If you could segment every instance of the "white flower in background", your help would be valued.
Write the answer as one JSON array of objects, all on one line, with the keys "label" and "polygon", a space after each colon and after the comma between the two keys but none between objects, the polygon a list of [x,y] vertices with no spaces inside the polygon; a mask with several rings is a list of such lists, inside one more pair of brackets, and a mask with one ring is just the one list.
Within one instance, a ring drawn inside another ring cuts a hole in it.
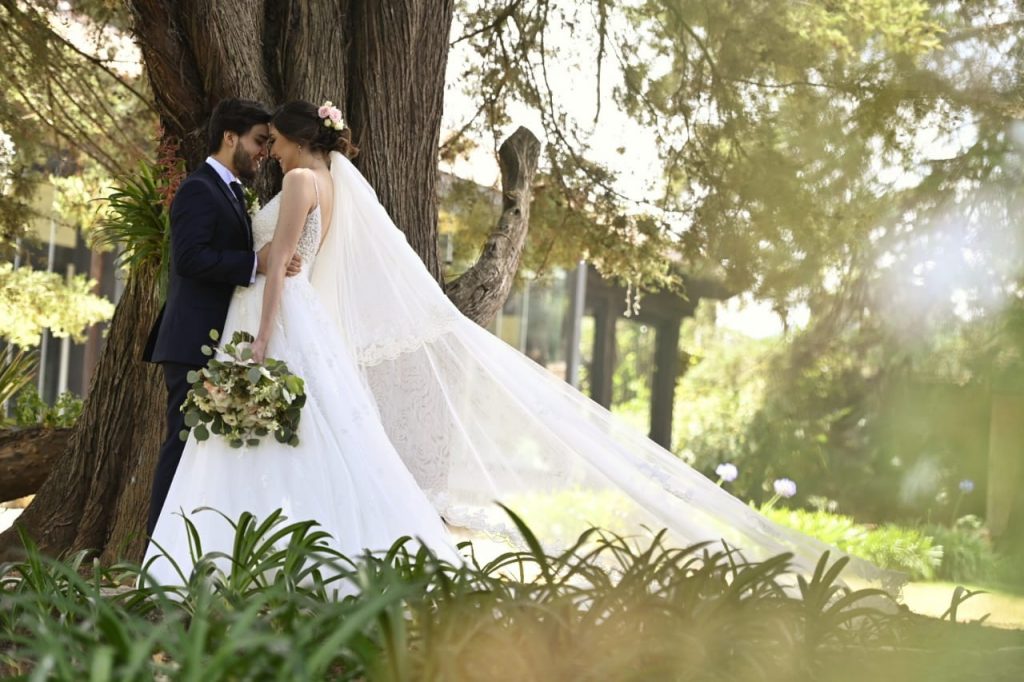
[{"label": "white flower in background", "polygon": [[790,498],[796,495],[797,490],[797,486],[795,482],[787,478],[781,478],[775,480],[773,483],[773,488],[776,495],[783,498]]},{"label": "white flower in background", "polygon": [[721,481],[728,482],[734,481],[738,476],[738,469],[734,464],[728,463],[721,463],[716,468],[715,472]]}]

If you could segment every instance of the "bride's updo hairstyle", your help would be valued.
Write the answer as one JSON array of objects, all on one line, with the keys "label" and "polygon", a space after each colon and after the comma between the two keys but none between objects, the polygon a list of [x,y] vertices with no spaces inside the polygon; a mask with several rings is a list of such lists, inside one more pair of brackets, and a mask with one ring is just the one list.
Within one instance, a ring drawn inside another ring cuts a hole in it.
[{"label": "bride's updo hairstyle", "polygon": [[345,126],[339,110],[329,102],[319,107],[303,100],[295,100],[282,105],[274,112],[271,122],[280,134],[294,142],[315,151],[325,154],[336,151],[351,159],[358,155],[358,149],[351,141],[351,130]]}]

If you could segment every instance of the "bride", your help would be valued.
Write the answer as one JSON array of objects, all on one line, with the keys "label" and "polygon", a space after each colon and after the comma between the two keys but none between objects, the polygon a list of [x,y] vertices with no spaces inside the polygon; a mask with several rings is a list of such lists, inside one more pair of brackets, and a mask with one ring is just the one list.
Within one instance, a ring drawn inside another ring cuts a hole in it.
[{"label": "bride", "polygon": [[[457,555],[441,520],[392,445],[352,353],[340,339],[309,278],[323,245],[339,227],[338,214],[344,212],[328,162],[337,167],[349,145],[340,131],[324,126],[314,106],[297,101],[279,109],[271,126],[271,154],[284,170],[283,190],[253,217],[254,251],[270,243],[267,271],[252,286],[235,288],[222,336],[229,339],[238,329],[255,333],[252,354],[258,363],[268,356],[285,361],[291,372],[305,379],[307,396],[297,432],[302,446],[293,447],[265,437],[258,446],[235,449],[219,436],[200,442],[190,435],[147,550],[148,576],[160,584],[180,584],[181,578],[171,560],[188,576],[192,563],[188,532],[181,516],[185,513],[196,527],[204,550],[230,553],[235,531],[223,516],[236,520],[246,510],[262,520],[279,507],[290,521],[314,519],[334,536],[334,549],[354,558],[366,548],[385,549],[404,534],[415,537],[446,558],[457,561]],[[304,271],[293,277],[284,276],[294,253],[301,256]],[[191,513],[202,506],[212,510]]]},{"label": "bride", "polygon": [[[329,123],[332,108],[294,101],[279,108],[271,122],[271,153],[285,172],[283,188],[253,219],[255,249],[271,243],[271,267],[252,287],[236,289],[221,338],[230,338],[235,330],[255,331],[254,356],[279,358],[305,380],[308,399],[299,426],[300,445],[295,448],[266,440],[254,448],[233,449],[219,437],[201,442],[189,438],[147,553],[152,577],[164,584],[180,581],[160,549],[187,571],[191,563],[183,513],[209,506],[234,519],[247,510],[262,519],[280,507],[290,521],[315,520],[334,537],[335,548],[349,556],[388,548],[396,538],[408,534],[450,561],[459,559],[446,523],[463,537],[493,539],[518,545],[517,532],[496,501],[520,513],[549,551],[565,547],[592,524],[634,539],[665,527],[674,545],[723,540],[755,560],[791,551],[795,570],[808,573],[828,546],[771,522],[646,437],[614,421],[610,413],[459,313],[383,209],[374,191],[348,159],[348,131]],[[233,529],[219,514],[190,514],[206,550],[231,551]],[[853,560],[845,575],[876,583],[891,577],[868,563]],[[305,264],[301,275],[285,279],[285,264],[296,251]]]}]

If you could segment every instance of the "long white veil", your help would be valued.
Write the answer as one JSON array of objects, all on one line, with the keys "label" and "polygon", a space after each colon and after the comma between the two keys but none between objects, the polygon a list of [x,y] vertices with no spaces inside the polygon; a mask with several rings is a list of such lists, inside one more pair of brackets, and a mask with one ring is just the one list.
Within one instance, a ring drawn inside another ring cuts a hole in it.
[{"label": "long white veil", "polygon": [[[549,550],[570,544],[587,526],[596,525],[627,536],[648,535],[651,529],[669,528],[669,537],[680,546],[723,539],[753,560],[792,551],[797,570],[810,571],[827,545],[773,523],[644,436],[614,421],[609,412],[459,313],[439,287],[380,204],[373,189],[345,156],[330,154],[335,197],[330,230],[313,267],[312,281],[357,359],[389,435],[407,465],[445,520],[453,526],[513,539],[515,531],[495,501],[500,501],[522,515]],[[845,575],[892,586],[893,576],[863,561],[852,560]]]}]

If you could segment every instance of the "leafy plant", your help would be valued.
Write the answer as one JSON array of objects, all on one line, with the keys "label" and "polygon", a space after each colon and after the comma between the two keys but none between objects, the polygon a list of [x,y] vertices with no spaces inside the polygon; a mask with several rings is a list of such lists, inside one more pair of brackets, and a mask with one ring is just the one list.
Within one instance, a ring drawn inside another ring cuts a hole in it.
[{"label": "leafy plant", "polygon": [[39,425],[51,428],[66,428],[72,426],[80,415],[85,401],[69,391],[62,393],[51,407],[40,397],[37,387],[33,384],[27,384],[16,397],[14,411],[15,422],[17,426],[35,426]]},{"label": "leafy plant", "polygon": [[86,275],[76,275],[69,280],[60,274],[24,267],[14,268],[12,263],[0,264],[0,337],[18,346],[29,347],[39,343],[40,335],[48,329],[57,337],[69,336],[79,341],[83,340],[85,331],[90,325],[109,320],[115,308],[111,302],[92,293],[93,283]]},{"label": "leafy plant", "polygon": [[167,196],[174,179],[166,174],[159,166],[142,161],[136,174],[121,176],[112,192],[107,198],[107,216],[100,220],[93,232],[94,243],[98,246],[120,247],[118,261],[124,268],[159,267],[158,281],[161,298],[165,297],[169,267],[170,231]]},{"label": "leafy plant", "polygon": [[191,520],[184,520],[194,546],[190,566],[179,566],[180,586],[154,586],[146,578],[149,568],[126,564],[105,568],[80,553],[63,563],[43,558],[25,536],[26,560],[0,567],[0,669],[14,675],[71,679],[151,680],[162,675],[173,679],[410,680],[611,680],[644,679],[765,680],[816,674],[821,653],[836,646],[887,642],[900,619],[867,603],[877,592],[849,590],[837,581],[844,564],[823,557],[815,574],[793,587],[786,554],[763,562],[748,562],[730,548],[704,544],[683,548],[669,547],[662,532],[640,542],[591,528],[564,552],[547,555],[526,523],[509,510],[527,548],[480,560],[471,545],[463,545],[464,564],[448,564],[402,537],[389,550],[347,559],[332,549],[328,536],[312,522],[288,523],[279,510],[261,521],[248,514],[230,520],[235,534],[231,555],[206,552]]},{"label": "leafy plant", "polygon": [[943,550],[941,563],[937,570],[936,577],[943,580],[963,582],[973,582],[986,581],[993,576],[999,560],[984,532],[977,517],[967,517],[952,528],[939,525],[929,525],[922,528]]},{"label": "leafy plant", "polygon": [[851,517],[822,511],[794,510],[762,507],[761,512],[774,521],[822,541],[850,554],[867,560],[882,568],[903,572],[914,579],[935,579],[943,558],[943,548],[929,535],[922,530],[893,524],[875,527],[869,527],[856,523]]}]

